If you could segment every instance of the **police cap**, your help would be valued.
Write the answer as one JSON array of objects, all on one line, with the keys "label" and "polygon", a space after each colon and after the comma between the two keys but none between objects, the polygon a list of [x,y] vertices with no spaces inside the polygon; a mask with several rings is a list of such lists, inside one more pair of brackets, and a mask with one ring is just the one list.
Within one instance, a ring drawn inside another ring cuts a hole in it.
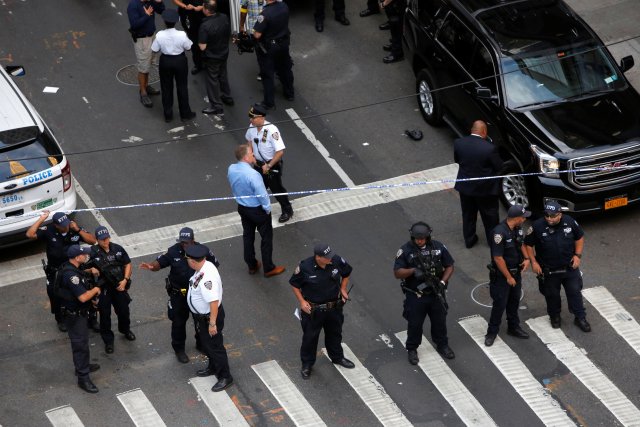
[{"label": "police cap", "polygon": [[517,204],[510,207],[507,214],[508,218],[515,218],[522,217],[527,218],[531,216],[531,212],[526,210],[524,206],[519,204]]},{"label": "police cap", "polygon": [[255,104],[250,108],[249,112],[249,116],[250,118],[261,117],[265,117],[267,113],[265,108],[260,104]]},{"label": "police cap", "polygon": [[81,247],[82,246],[75,244],[77,245],[71,245],[67,250],[67,255],[69,259],[75,258],[76,257],[82,254],[90,254],[90,248],[85,246]]},{"label": "police cap", "polygon": [[201,260],[205,258],[209,252],[209,250],[206,246],[198,243],[186,247],[185,252],[187,257],[196,260]]},{"label": "police cap", "polygon": [[194,232],[191,228],[187,227],[185,227],[180,230],[178,239],[175,240],[178,242],[190,242],[194,240]]},{"label": "police cap", "polygon": [[178,22],[179,19],[179,15],[176,9],[166,9],[162,14],[162,19],[167,23],[172,23],[174,24]]},{"label": "police cap", "polygon": [[95,232],[95,236],[97,240],[103,240],[109,238],[110,236],[108,229],[104,226],[100,226],[96,228]]},{"label": "police cap", "polygon": [[63,212],[55,212],[52,218],[54,224],[59,226],[64,227],[68,226],[70,223],[70,221],[67,215]]},{"label": "police cap", "polygon": [[561,213],[562,209],[559,203],[553,200],[546,202],[544,208],[544,212],[547,214],[554,214]]},{"label": "police cap", "polygon": [[329,245],[325,243],[317,243],[314,247],[314,255],[330,259],[332,257],[333,253]]}]

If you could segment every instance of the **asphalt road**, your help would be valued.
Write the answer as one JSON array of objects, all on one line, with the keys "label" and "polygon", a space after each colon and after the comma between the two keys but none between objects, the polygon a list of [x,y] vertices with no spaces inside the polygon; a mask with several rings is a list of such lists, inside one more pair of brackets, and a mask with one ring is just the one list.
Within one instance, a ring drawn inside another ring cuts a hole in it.
[{"label": "asphalt road", "polygon": [[[301,330],[292,314],[296,303],[287,280],[299,260],[310,255],[314,241],[325,240],[354,266],[352,301],[345,309],[344,341],[409,422],[417,426],[463,426],[465,421],[445,392],[437,388],[438,378],[408,364],[405,350],[395,334],[407,329],[402,313],[402,295],[391,271],[396,250],[407,240],[410,223],[426,219],[457,261],[449,292],[449,340],[457,359],[443,363],[438,356],[430,358],[441,374],[445,363],[497,426],[536,426],[546,424],[518,392],[519,383],[506,377],[529,370],[537,386],[555,399],[573,423],[592,426],[630,425],[618,411],[625,409],[633,415],[640,403],[636,372],[640,371],[640,354],[620,334],[616,321],[629,325],[632,337],[640,336],[637,286],[640,276],[635,255],[640,251],[638,207],[580,219],[587,235],[583,263],[585,288],[605,287],[622,308],[614,308],[612,325],[589,300],[586,310],[594,332],[585,335],[573,325],[564,305],[562,332],[619,391],[622,400],[613,403],[600,393],[601,376],[585,386],[567,358],[560,359],[531,327],[522,323],[532,336],[525,342],[501,335],[514,354],[506,358],[525,365],[504,375],[464,328],[476,315],[488,320],[489,309],[473,301],[489,302],[484,287],[489,252],[485,241],[468,251],[462,244],[458,194],[453,190],[425,191],[414,197],[397,197],[396,190],[381,190],[360,202],[353,191],[340,203],[321,205],[308,196],[296,196],[294,221],[275,230],[274,259],[289,269],[284,275],[270,279],[247,275],[242,258],[242,238],[223,227],[223,215],[235,212],[235,203],[227,201],[104,211],[104,218],[121,239],[147,235],[164,243],[174,236],[160,233],[159,228],[212,221],[205,241],[221,260],[227,321],[224,333],[235,383],[226,393],[249,425],[272,426],[299,425],[251,367],[274,359],[327,426],[369,426],[382,424],[325,356],[319,356],[311,380],[303,381],[298,373]],[[229,64],[232,92],[236,102],[221,121],[199,114],[194,123],[164,123],[158,98],[153,109],[142,108],[135,89],[116,80],[117,71],[135,61],[126,23],[126,2],[59,0],[55,2],[5,0],[0,5],[0,63],[24,64],[28,75],[16,80],[54,132],[71,160],[73,174],[92,202],[99,207],[229,196],[225,170],[233,160],[233,146],[243,141],[249,106],[262,98],[255,56],[231,54]],[[278,94],[277,108],[267,119],[278,123],[287,147],[284,184],[291,191],[345,187],[343,179],[290,119],[287,109],[293,109],[353,183],[361,185],[452,164],[452,132],[445,128],[435,129],[423,123],[415,103],[413,74],[406,63],[383,65],[381,60],[388,33],[377,31],[383,17],[357,18],[363,4],[347,4],[351,27],[343,27],[328,16],[324,34],[314,32],[311,5],[298,3],[292,8],[292,53],[295,63],[296,102],[289,103]],[[132,329],[139,338],[131,344],[118,336],[113,355],[106,355],[99,335],[91,335],[92,359],[103,367],[92,376],[101,393],[89,396],[76,387],[67,336],[58,332],[51,316],[42,278],[0,287],[0,426],[50,426],[45,411],[69,404],[84,425],[133,425],[133,420],[119,400],[125,392],[140,388],[165,425],[209,426],[219,424],[189,381],[204,363],[190,336],[186,347],[193,360],[187,365],[178,364],[171,350],[163,274],[136,270],[133,277]],[[631,2],[611,1],[605,9],[612,27],[600,20],[595,2],[581,2],[581,10],[610,41],[631,36],[633,17]],[[43,246],[36,244],[0,251],[0,283],[20,270],[15,267],[22,260],[38,260]],[[545,305],[529,273],[520,312],[522,321],[546,316]],[[204,75],[189,76],[191,107],[199,112],[205,105]],[[135,265],[153,259],[156,254],[131,247]],[[426,138],[416,143],[401,135],[407,128],[421,128]],[[89,230],[98,225],[95,216],[82,212],[75,218]],[[44,86],[60,87],[56,94],[42,93]],[[90,154],[73,154],[100,149],[112,149]]]}]

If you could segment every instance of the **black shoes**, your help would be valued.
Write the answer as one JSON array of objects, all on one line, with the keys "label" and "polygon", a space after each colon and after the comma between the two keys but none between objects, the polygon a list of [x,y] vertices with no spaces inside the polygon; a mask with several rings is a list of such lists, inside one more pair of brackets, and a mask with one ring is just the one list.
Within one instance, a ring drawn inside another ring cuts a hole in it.
[{"label": "black shoes", "polygon": [[160,95],[160,90],[156,89],[155,88],[151,86],[147,86],[146,91],[148,96],[149,95],[153,96],[157,95]]},{"label": "black shoes", "polygon": [[522,339],[527,339],[529,338],[529,334],[525,332],[522,328],[518,326],[518,327],[512,329],[508,329],[507,334],[514,337]]},{"label": "black shoes", "polygon": [[411,365],[417,365],[419,362],[419,358],[417,352],[417,350],[408,350],[408,360]]},{"label": "black shoes", "polygon": [[389,54],[383,58],[383,63],[388,64],[398,62],[404,60],[404,56],[403,55],[399,55]]},{"label": "black shoes", "polygon": [[380,12],[379,10],[366,8],[359,13],[359,16],[364,18],[375,14],[379,14]]},{"label": "black shoes", "polygon": [[180,363],[185,363],[185,364],[189,362],[189,358],[186,354],[184,350],[180,351],[176,351],[175,353],[177,358]]},{"label": "black shoes", "polygon": [[484,345],[488,347],[492,346],[496,338],[496,335],[486,335],[485,338]]},{"label": "black shoes", "polygon": [[306,380],[310,378],[312,369],[312,366],[308,365],[303,365],[300,372],[301,372],[301,374],[302,378]]},{"label": "black shoes", "polygon": [[199,377],[207,377],[215,374],[215,372],[211,369],[208,367],[197,371],[196,374]]},{"label": "black shoes", "polygon": [[87,379],[79,379],[78,382],[78,386],[85,391],[89,393],[98,393],[98,389],[89,378],[85,378]]},{"label": "black shoes", "polygon": [[561,319],[559,316],[555,316],[551,317],[550,315],[550,321],[552,328],[557,329],[561,327]]},{"label": "black shoes", "polygon": [[350,21],[346,17],[345,15],[337,15],[339,16],[335,16],[335,20],[345,26],[346,26],[350,25]]},{"label": "black shoes", "polygon": [[388,30],[390,29],[390,25],[388,21],[384,23],[380,25],[379,24],[379,29],[383,31]]},{"label": "black shoes", "polygon": [[64,321],[59,321],[58,323],[57,321],[57,326],[59,330],[59,331],[63,332],[67,332],[67,327]]},{"label": "black shoes", "polygon": [[114,344],[112,343],[107,343],[109,344],[105,344],[105,353],[110,354],[112,354],[114,351]]},{"label": "black shoes", "polygon": [[290,210],[282,212],[278,220],[280,223],[284,223],[288,221],[289,219],[293,217],[293,211],[291,208]]},{"label": "black shoes", "polygon": [[193,69],[192,67],[191,73],[192,75],[196,75],[197,74],[201,71],[202,71],[202,68],[198,67],[194,67]]},{"label": "black shoes", "polygon": [[91,373],[95,372],[100,369],[100,365],[98,364],[90,364],[89,366],[89,370]]},{"label": "black shoes", "polygon": [[181,120],[184,122],[192,120],[196,117],[196,113],[194,112],[192,112],[187,115],[188,116],[182,117],[181,116]]},{"label": "black shoes", "polygon": [[215,108],[209,107],[202,110],[203,115],[204,114],[211,115],[216,115],[220,116],[224,115],[224,112],[222,108]]},{"label": "black shoes", "polygon": [[173,116],[164,116],[164,119],[165,123],[168,123],[172,121],[173,120]]},{"label": "black shoes", "polygon": [[125,333],[124,334],[125,338],[129,341],[133,341],[136,340],[136,337],[133,332],[129,330]]},{"label": "black shoes", "polygon": [[575,318],[574,320],[574,324],[580,328],[583,332],[590,332],[591,330],[590,324],[587,322],[586,318]]},{"label": "black shoes", "polygon": [[440,353],[444,358],[449,359],[454,359],[455,355],[451,348],[447,345],[443,345],[445,346],[439,347],[437,349],[438,353]]},{"label": "black shoes", "polygon": [[211,391],[214,392],[220,392],[231,386],[233,382],[233,378],[230,376],[227,378],[223,378],[219,379],[217,383],[212,387]]},{"label": "black shoes", "polygon": [[323,21],[321,20],[316,20],[315,24],[315,28],[317,32],[323,32],[324,28]]},{"label": "black shoes", "polygon": [[141,93],[140,97],[140,101],[142,104],[144,106],[148,108],[152,108],[153,104],[153,103],[149,97],[148,95],[142,95]]},{"label": "black shoes", "polygon": [[468,249],[472,248],[478,241],[478,236],[476,235],[474,235],[470,240],[465,242],[465,247]]},{"label": "black shoes", "polygon": [[232,106],[234,105],[234,100],[232,97],[228,96],[221,96],[221,100],[225,105]]},{"label": "black shoes", "polygon": [[351,361],[343,357],[343,358],[337,361],[332,361],[332,363],[336,364],[348,369],[352,369],[355,368],[355,364]]}]

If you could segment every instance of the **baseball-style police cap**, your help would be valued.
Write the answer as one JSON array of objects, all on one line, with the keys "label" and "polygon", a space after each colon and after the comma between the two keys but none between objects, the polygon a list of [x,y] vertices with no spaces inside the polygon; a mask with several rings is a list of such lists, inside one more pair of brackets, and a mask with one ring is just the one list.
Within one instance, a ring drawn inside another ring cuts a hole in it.
[{"label": "baseball-style police cap", "polygon": [[250,118],[261,117],[265,117],[267,114],[266,110],[262,105],[258,104],[254,104],[250,109],[249,112],[249,116]]},{"label": "baseball-style police cap", "polygon": [[69,259],[74,258],[82,254],[90,254],[90,248],[85,246],[86,247],[82,247],[79,245],[71,245],[67,250],[67,255]]},{"label": "baseball-style police cap", "polygon": [[531,212],[526,210],[525,207],[519,204],[518,204],[511,206],[508,211],[508,218],[515,218],[522,217],[527,218],[531,216]]},{"label": "baseball-style police cap", "polygon": [[321,257],[328,258],[330,259],[332,257],[333,253],[329,245],[325,243],[319,243],[314,246],[314,254]]},{"label": "baseball-style police cap", "polygon": [[68,226],[70,223],[70,221],[67,215],[63,212],[56,212],[53,216],[53,222],[54,224],[59,226],[64,227]]},{"label": "baseball-style police cap", "polygon": [[110,236],[108,229],[104,226],[100,226],[96,228],[95,232],[95,236],[97,240],[103,240],[109,238]]},{"label": "baseball-style police cap", "polygon": [[187,257],[194,259],[202,259],[206,257],[210,250],[204,245],[198,243],[193,245],[188,246],[185,251]]},{"label": "baseball-style police cap", "polygon": [[547,202],[544,207],[544,212],[547,214],[554,214],[561,213],[562,211],[560,204],[555,201],[552,200]]},{"label": "baseball-style police cap", "polygon": [[179,15],[176,9],[166,9],[162,14],[162,18],[165,22],[174,24],[178,22],[179,18]]},{"label": "baseball-style police cap", "polygon": [[190,242],[194,240],[194,232],[190,227],[185,227],[180,230],[178,239],[175,241],[180,242]]}]

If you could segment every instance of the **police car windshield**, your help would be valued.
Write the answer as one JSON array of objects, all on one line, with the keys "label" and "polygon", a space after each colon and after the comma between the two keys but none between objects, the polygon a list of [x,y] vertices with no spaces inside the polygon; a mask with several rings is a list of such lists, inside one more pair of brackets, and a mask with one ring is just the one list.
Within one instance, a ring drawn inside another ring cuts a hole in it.
[{"label": "police car windshield", "polygon": [[8,139],[5,133],[0,134],[0,139],[4,142],[0,147],[0,182],[7,182],[28,175],[46,170],[58,164],[62,161],[62,155],[59,148],[46,131],[43,133],[39,133],[29,140],[8,144]]}]

